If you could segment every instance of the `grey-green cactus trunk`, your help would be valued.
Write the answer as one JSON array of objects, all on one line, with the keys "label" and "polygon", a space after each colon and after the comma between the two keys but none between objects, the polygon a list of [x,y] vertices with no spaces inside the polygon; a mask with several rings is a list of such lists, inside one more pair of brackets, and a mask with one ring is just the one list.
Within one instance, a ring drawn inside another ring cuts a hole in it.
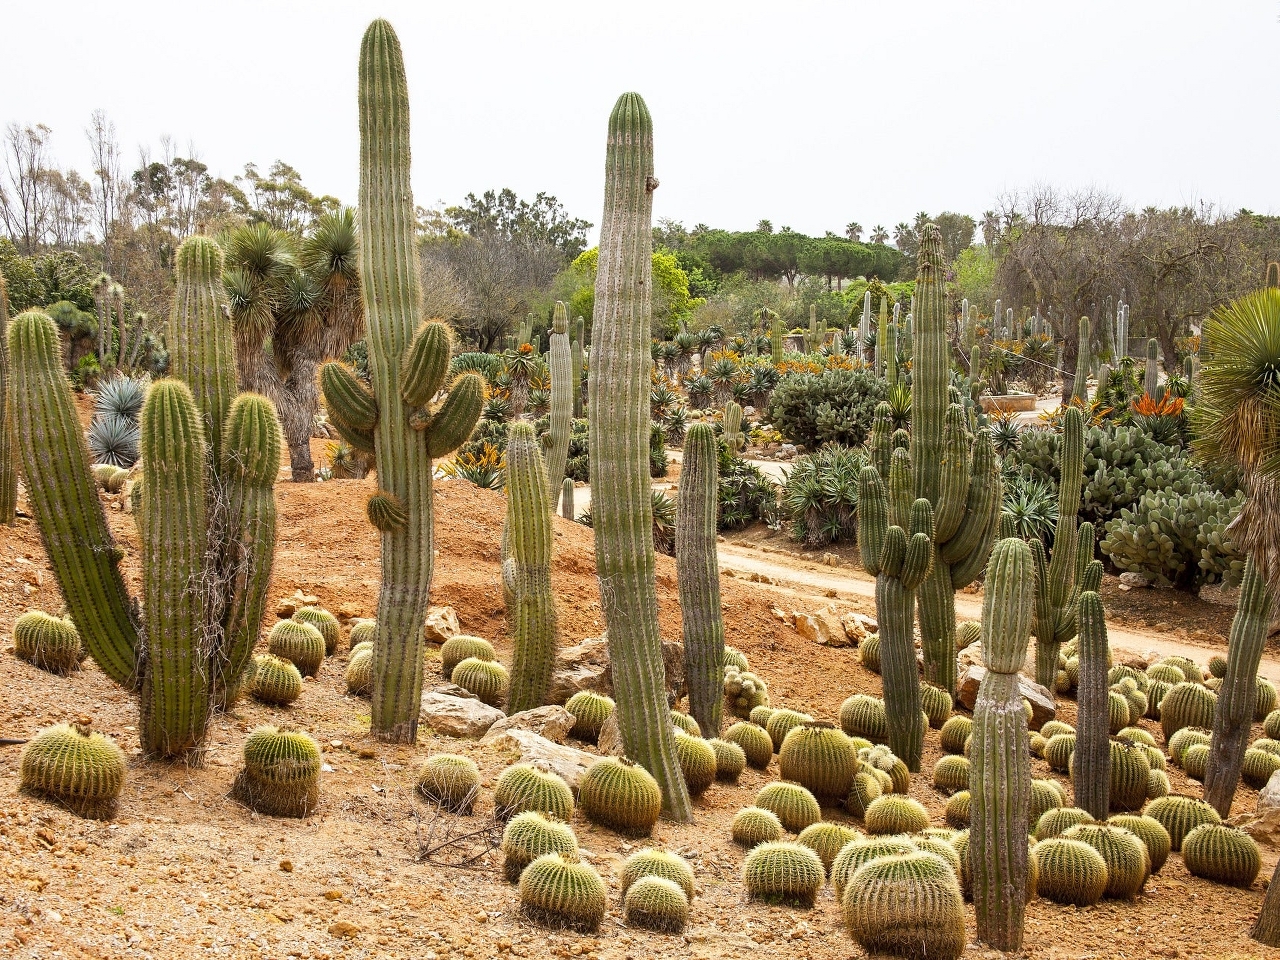
[{"label": "grey-green cactus trunk", "polygon": [[724,627],[720,596],[716,540],[718,499],[718,447],[711,425],[695,423],[686,435],[677,509],[676,536],[677,577],[682,618],[690,712],[706,738],[718,736],[721,724],[724,668]]}]

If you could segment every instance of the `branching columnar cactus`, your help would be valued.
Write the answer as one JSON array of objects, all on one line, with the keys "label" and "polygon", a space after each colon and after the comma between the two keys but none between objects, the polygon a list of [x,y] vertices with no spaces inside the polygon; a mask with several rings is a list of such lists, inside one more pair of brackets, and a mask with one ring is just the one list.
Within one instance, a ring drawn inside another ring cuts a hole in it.
[{"label": "branching columnar cactus", "polygon": [[367,389],[348,368],[332,363],[323,367],[321,381],[332,422],[354,447],[374,453],[379,486],[400,509],[387,514],[381,529],[381,582],[377,615],[379,640],[375,647],[372,729],[376,736],[395,742],[415,742],[420,707],[425,641],[422,634],[433,570],[432,460],[459,446],[471,433],[482,405],[483,384],[474,373],[458,377],[441,404],[434,401],[446,381],[452,347],[449,328],[439,320],[421,324],[422,298],[415,251],[415,209],[410,185],[409,112],[407,84],[399,41],[389,23],[375,19],[363,37],[359,65],[360,176],[360,263],[368,331],[369,361],[373,390]]},{"label": "branching columnar cactus", "polygon": [[970,860],[978,939],[1002,951],[1021,950],[1027,874],[1027,835],[1030,805],[1031,777],[1026,718],[1017,676],[1023,665],[1034,607],[1035,582],[1031,552],[1023,540],[1008,539],[1000,541],[991,553],[983,610],[984,651],[988,672],[978,691],[969,746],[971,809]]},{"label": "branching columnar cactus", "polygon": [[572,366],[572,348],[569,340],[567,308],[563,302],[556,301],[550,343],[550,363],[551,392],[549,429],[544,438],[546,445],[546,476],[553,509],[557,498],[561,495],[567,460],[571,425],[577,385]]},{"label": "branching columnar cactus", "polygon": [[1104,820],[1109,813],[1111,773],[1110,769],[1108,660],[1109,656],[1105,614],[1100,596],[1096,592],[1088,591],[1080,595],[1078,605],[1079,642],[1078,727],[1073,752],[1073,788],[1076,807],[1088,811],[1096,820]]},{"label": "branching columnar cactus", "polygon": [[690,713],[707,736],[716,736],[720,729],[723,697],[724,627],[721,607],[717,556],[718,450],[713,430],[709,424],[694,424],[686,434],[676,522],[676,555]]},{"label": "branching columnar cactus", "polygon": [[550,488],[532,424],[517,421],[510,426],[506,458],[507,515],[503,533],[504,557],[502,571],[508,619],[512,626],[514,646],[508,709],[511,714],[544,705],[555,663],[557,620],[551,581],[552,531]]},{"label": "branching columnar cactus", "polygon": [[876,578],[876,603],[880,634],[880,661],[884,684],[888,739],[892,751],[915,773],[920,769],[925,723],[922,711],[913,635],[916,590],[929,574],[933,560],[934,515],[929,502],[923,499],[910,503],[910,462],[907,452],[899,449],[892,454],[888,495],[875,467],[865,466],[860,477],[858,523],[863,566]]},{"label": "branching columnar cactus", "polygon": [[[1077,361],[1071,398],[1074,401],[1078,400],[1083,403],[1087,403],[1089,399],[1087,381],[1090,364],[1090,323],[1088,317],[1082,316],[1079,321],[1079,335]],[[1100,389],[1102,385],[1101,379],[1099,385]]]},{"label": "branching columnar cactus", "polygon": [[0,523],[12,525],[16,516],[17,497],[18,451],[14,419],[12,386],[7,333],[9,322],[7,289],[3,273],[0,273]]},{"label": "branching columnar cactus", "polygon": [[985,428],[970,436],[963,406],[951,402],[949,390],[951,352],[944,285],[947,265],[938,228],[930,223],[923,231],[916,285],[915,341],[913,346],[911,460],[914,472],[915,496],[934,504],[933,537],[936,549],[932,571],[920,587],[918,597],[925,680],[955,695],[957,670],[955,643],[955,592],[973,582],[985,567],[999,526],[1001,490],[998,457]]},{"label": "branching columnar cactus", "polygon": [[653,129],[648,109],[639,94],[625,93],[618,99],[609,121],[604,209],[601,224],[589,388],[589,437],[592,454],[593,518],[597,570],[614,680],[619,725],[626,754],[652,774],[662,788],[664,812],[678,822],[691,819],[690,800],[676,757],[666,698],[656,591],[648,446],[649,432],[652,195],[658,184],[653,174]]}]

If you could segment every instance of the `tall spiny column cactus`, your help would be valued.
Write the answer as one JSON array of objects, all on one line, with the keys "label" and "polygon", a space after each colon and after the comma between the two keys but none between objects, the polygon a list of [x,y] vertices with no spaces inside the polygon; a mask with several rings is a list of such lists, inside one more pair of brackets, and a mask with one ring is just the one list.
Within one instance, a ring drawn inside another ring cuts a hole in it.
[{"label": "tall spiny column cactus", "polygon": [[[914,619],[915,591],[928,575],[933,559],[934,514],[928,500],[919,499],[911,503],[909,454],[903,449],[892,451],[888,492],[875,466],[864,467],[859,479],[858,536],[864,568],[876,578],[877,619],[880,626],[880,656],[891,750],[915,773],[920,769],[925,723],[923,718],[914,643]],[[881,430],[880,443],[888,442]]]},{"label": "tall spiny column cactus", "polygon": [[775,316],[771,325],[770,335],[772,356],[772,362],[775,367],[781,366],[784,355],[784,343],[785,327],[780,317]]},{"label": "tall spiny column cactus", "polygon": [[871,313],[871,293],[869,289],[864,294],[863,306],[858,328],[858,343],[856,353],[858,359],[866,361],[866,340],[870,333]]},{"label": "tall spiny column cactus", "polygon": [[13,409],[12,378],[7,340],[9,322],[7,290],[3,274],[0,272],[0,523],[8,525],[15,521],[17,504],[18,451]]},{"label": "tall spiny column cactus", "polygon": [[560,511],[563,518],[570,520],[576,519],[574,500],[574,484],[572,478],[566,477],[563,482],[560,500]]},{"label": "tall spiny column cactus", "polygon": [[1219,690],[1215,709],[1210,756],[1204,782],[1204,797],[1225,819],[1230,813],[1254,714],[1257,686],[1257,673],[1269,630],[1274,604],[1270,589],[1250,558],[1246,563],[1235,616],[1230,630],[1226,674]]},{"label": "tall spiny column cactus", "polygon": [[1031,776],[1026,717],[1017,678],[1024,661],[1034,603],[1035,581],[1031,554],[1025,543],[1017,539],[1000,540],[991,553],[982,615],[984,652],[988,672],[980,685],[974,709],[970,759],[971,825],[969,855],[978,939],[1002,951],[1017,951],[1021,949],[1025,909]]},{"label": "tall spiny column cactus", "polygon": [[677,578],[682,616],[687,680],[690,712],[705,736],[717,736],[720,729],[723,694],[724,629],[721,606],[716,542],[718,498],[718,447],[712,426],[701,422],[692,426],[686,434],[683,467],[677,504],[676,539]]},{"label": "tall spiny column cactus", "polygon": [[372,393],[346,367],[331,363],[322,368],[321,380],[329,412],[345,433],[374,451],[380,489],[371,500],[369,514],[381,533],[381,581],[377,613],[378,637],[373,660],[372,729],[377,736],[395,742],[415,741],[423,677],[424,638],[422,634],[433,570],[433,515],[432,460],[457,447],[472,431],[482,403],[483,385],[474,373],[457,378],[443,403],[432,402],[446,381],[452,347],[449,327],[439,320],[421,323],[422,299],[415,252],[416,220],[410,183],[409,112],[407,84],[400,44],[389,22],[375,19],[364,33],[359,64],[361,275],[367,322]]},{"label": "tall spiny column cactus", "polygon": [[503,534],[504,557],[502,571],[509,618],[514,636],[514,653],[507,707],[510,714],[544,705],[555,663],[557,620],[551,583],[552,535],[552,505],[548,482],[533,426],[525,421],[511,424],[506,455],[507,511]]},{"label": "tall spiny column cactus", "polygon": [[999,524],[1002,487],[999,460],[986,428],[970,435],[963,406],[951,402],[949,388],[950,354],[944,284],[946,266],[939,229],[930,223],[923,231],[916,284],[917,314],[912,374],[913,397],[911,450],[916,496],[934,504],[935,563],[918,593],[919,612],[926,681],[954,694],[956,685],[955,618],[954,592],[973,582],[985,567]]},{"label": "tall spiny column cactus", "polygon": [[572,343],[571,359],[575,418],[582,418],[584,411],[584,402],[583,391],[585,386],[584,369],[585,329],[585,319],[579,316],[574,324],[574,335]]},{"label": "tall spiny column cactus", "polygon": [[1072,782],[1076,807],[1086,810],[1098,821],[1105,820],[1109,814],[1110,798],[1110,719],[1108,669],[1108,642],[1105,614],[1100,596],[1094,590],[1080,593],[1078,604],[1079,662],[1077,737],[1073,758]]},{"label": "tall spiny column cactus", "polygon": [[1090,365],[1090,325],[1088,317],[1082,316],[1079,321],[1079,332],[1077,360],[1074,383],[1072,394],[1072,400],[1079,400],[1084,403],[1088,402],[1088,393],[1087,378]]},{"label": "tall spiny column cactus", "polygon": [[1154,399],[1158,400],[1157,392],[1158,388],[1158,341],[1154,338],[1150,338],[1147,343],[1146,362],[1145,370],[1144,387],[1146,395]]},{"label": "tall spiny column cactus", "polygon": [[742,429],[743,411],[741,406],[734,401],[730,400],[725,407],[723,418],[723,429],[724,439],[731,454],[735,455],[745,448],[747,443],[745,434]]},{"label": "tall spiny column cactus", "polygon": [[889,320],[888,305],[888,296],[881,295],[880,302],[877,335],[874,357],[875,372],[877,376],[885,376],[886,348],[888,333],[887,334]]},{"label": "tall spiny column cactus", "polygon": [[589,381],[589,440],[592,453],[593,521],[597,568],[622,739],[626,755],[649,771],[662,787],[666,814],[679,822],[692,818],[688,793],[676,755],[666,695],[656,592],[648,450],[650,427],[648,411],[650,352],[652,194],[659,182],[653,177],[653,124],[643,99],[634,92],[621,95],[610,116]]},{"label": "tall spiny column cactus", "polygon": [[560,493],[566,467],[573,408],[573,398],[576,391],[572,369],[571,347],[568,334],[567,308],[563,302],[557,301],[554,309],[552,333],[550,339],[550,373],[551,381],[550,424],[546,439],[546,474],[553,506]]},{"label": "tall spiny column cactus", "polygon": [[1116,337],[1117,363],[1128,355],[1129,327],[1129,310],[1127,304],[1122,301],[1118,304],[1116,324]]},{"label": "tall spiny column cactus", "polygon": [[885,374],[886,381],[891,386],[897,383],[898,376],[898,347],[899,331],[897,323],[891,322],[887,328]]}]

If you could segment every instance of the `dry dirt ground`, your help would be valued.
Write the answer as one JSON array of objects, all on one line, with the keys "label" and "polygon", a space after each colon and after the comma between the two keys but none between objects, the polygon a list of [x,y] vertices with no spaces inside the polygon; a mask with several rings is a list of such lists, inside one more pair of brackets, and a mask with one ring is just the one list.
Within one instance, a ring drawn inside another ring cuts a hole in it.
[{"label": "dry dirt ground", "polygon": [[[622,925],[613,872],[628,852],[643,846],[574,818],[585,857],[611,882],[612,907],[597,936],[547,932],[520,919],[515,889],[501,880],[499,855],[483,852],[493,840],[488,787],[511,758],[474,743],[442,739],[425,730],[416,747],[386,745],[370,738],[368,702],[345,694],[346,640],[291,709],[244,702],[212,723],[208,761],[201,769],[145,762],[138,754],[136,704],[92,665],[63,680],[18,661],[12,656],[11,624],[27,608],[58,611],[59,595],[32,523],[0,532],[0,737],[26,738],[50,723],[85,716],[121,744],[131,763],[118,818],[108,823],[86,821],[18,794],[19,747],[0,747],[0,955],[20,957],[457,957],[778,957],[821,960],[862,956],[842,928],[839,909],[829,886],[809,912],[746,903],[739,877],[744,854],[729,839],[729,820],[777,771],[747,771],[736,786],[716,785],[697,803],[695,823],[659,825],[647,843],[679,852],[693,863],[698,883],[689,930],[678,938],[631,931]],[[1136,901],[1076,910],[1037,899],[1027,909],[1028,957],[1280,957],[1248,940],[1247,931],[1263,897],[1263,880],[1242,891],[1191,877],[1176,854]],[[302,589],[331,609],[372,615],[378,579],[378,543],[362,512],[370,482],[279,485],[280,533],[271,603]],[[880,693],[880,679],[857,664],[856,651],[810,645],[770,612],[783,593],[727,576],[722,584],[727,637],[768,680],[774,703],[834,719],[841,701],[854,692]],[[511,651],[497,582],[502,496],[453,480],[436,486],[437,562],[432,601],[455,606],[464,631],[489,637],[507,662]],[[305,821],[259,817],[228,798],[244,737],[256,724],[287,721],[311,732],[326,748],[321,807]],[[601,633],[590,530],[557,518],[554,571],[563,644]],[[413,771],[426,756],[439,751],[466,753],[479,763],[485,788],[477,817],[440,820],[413,797]],[[680,637],[674,561],[658,558],[658,583],[664,636]],[[126,550],[125,570],[135,589],[139,576],[133,520],[107,497],[110,525]],[[784,595],[872,613],[872,601],[853,592],[832,602],[821,589]],[[944,799],[925,773],[910,788],[941,825]],[[1223,637],[1231,611],[1206,607],[1198,613]],[[925,771],[940,757],[936,730],[927,735]],[[1236,808],[1252,811],[1257,793],[1242,786]],[[1175,791],[1200,792],[1170,766]],[[1262,878],[1269,877],[1277,855],[1266,849]],[[445,840],[465,834],[471,838],[430,853]],[[1113,609],[1135,595],[1108,594]],[[1073,701],[1060,712],[1073,722]],[[1052,775],[1040,760],[1035,775]]]}]

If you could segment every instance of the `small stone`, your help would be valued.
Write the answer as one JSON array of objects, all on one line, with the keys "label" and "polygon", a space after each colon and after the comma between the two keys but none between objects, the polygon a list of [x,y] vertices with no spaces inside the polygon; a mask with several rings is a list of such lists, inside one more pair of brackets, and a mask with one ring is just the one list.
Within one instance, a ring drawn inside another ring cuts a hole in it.
[{"label": "small stone", "polygon": [[294,869],[294,866],[291,860],[287,859],[283,859],[279,862],[278,866],[281,871],[288,873],[292,873]]},{"label": "small stone", "polygon": [[512,714],[499,720],[491,726],[482,739],[486,741],[494,738],[507,730],[516,728],[529,730],[557,743],[562,743],[575,722],[575,718],[564,707],[556,705],[548,705]]},{"label": "small stone", "polygon": [[342,900],[344,895],[342,891],[335,889],[331,889],[324,892],[324,898],[329,901],[337,901]]},{"label": "small stone", "polygon": [[834,554],[830,553],[824,553],[821,561],[822,565],[830,567],[838,567],[842,565],[842,562],[840,558]]},{"label": "small stone", "polygon": [[1136,588],[1146,588],[1151,586],[1152,580],[1147,574],[1135,571],[1127,571],[1120,574],[1119,579],[1120,585],[1131,589]]},{"label": "small stone", "polygon": [[[1033,713],[1030,725],[1037,729],[1056,716],[1056,707],[1053,695],[1046,689],[1023,675],[1019,675],[1019,692],[1031,705]],[[957,686],[957,698],[969,711],[973,710],[982,679],[986,677],[987,669],[983,666],[974,664],[967,667],[960,676]]]},{"label": "small stone", "polygon": [[433,692],[425,692],[421,701],[421,723],[442,735],[461,738],[478,738],[488,731],[496,722],[504,717],[503,712],[476,699],[466,699]]},{"label": "small stone", "polygon": [[512,750],[518,753],[522,761],[543,760],[575,790],[582,776],[591,764],[597,761],[598,757],[575,748],[555,743],[531,731],[517,728],[507,730],[487,741],[500,751]]},{"label": "small stone", "polygon": [[333,937],[345,939],[351,939],[356,937],[361,932],[359,927],[347,921],[336,921],[328,927],[328,933]]},{"label": "small stone", "polygon": [[428,611],[423,630],[423,635],[427,642],[439,645],[460,634],[459,622],[455,609],[450,606],[430,606]]}]

